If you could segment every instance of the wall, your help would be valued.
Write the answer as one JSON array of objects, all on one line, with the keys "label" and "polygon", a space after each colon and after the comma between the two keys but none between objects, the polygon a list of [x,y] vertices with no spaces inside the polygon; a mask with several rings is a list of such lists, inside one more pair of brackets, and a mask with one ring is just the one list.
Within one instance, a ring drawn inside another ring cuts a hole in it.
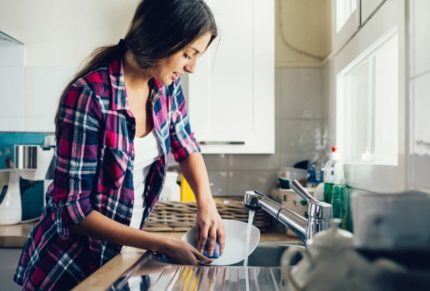
[{"label": "wall", "polygon": [[430,132],[428,128],[430,121],[429,109],[430,109],[430,20],[428,16],[428,11],[430,11],[430,2],[427,0],[414,0],[409,2],[409,24],[410,28],[409,47],[410,56],[409,101],[409,120],[410,124],[409,128],[410,134],[409,140],[410,144],[409,163],[409,187],[416,189],[425,190],[430,192],[430,181],[429,177],[430,165]]},{"label": "wall", "polygon": [[288,68],[276,68],[275,101],[276,106],[275,119],[276,128],[275,155],[205,155],[205,161],[208,169],[214,195],[227,195],[242,196],[246,190],[255,189],[268,193],[275,187],[276,181],[280,167],[291,166],[298,161],[312,158],[314,149],[314,133],[316,128],[321,130],[322,120],[322,67],[299,68],[287,67]]},{"label": "wall", "polygon": [[10,1],[0,1],[0,30],[24,43],[23,66],[17,67],[5,62],[11,53],[5,51],[5,46],[0,44],[0,100],[3,108],[0,112],[0,130],[31,131],[52,131],[54,127],[53,119],[59,97],[63,88],[72,77],[85,58],[98,46],[115,43],[125,34],[138,0],[119,1],[111,0],[87,1],[83,0],[69,1],[42,0],[36,1],[14,0],[12,4]]}]

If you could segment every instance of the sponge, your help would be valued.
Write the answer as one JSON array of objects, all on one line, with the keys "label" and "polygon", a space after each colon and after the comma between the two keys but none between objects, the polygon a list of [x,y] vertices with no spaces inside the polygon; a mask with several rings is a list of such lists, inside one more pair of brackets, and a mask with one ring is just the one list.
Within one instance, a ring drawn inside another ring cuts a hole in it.
[{"label": "sponge", "polygon": [[220,257],[220,246],[218,242],[215,243],[214,251],[212,256],[209,256],[209,250],[208,252],[209,244],[209,240],[207,240],[205,245],[204,254],[206,257],[213,258],[215,259]]}]

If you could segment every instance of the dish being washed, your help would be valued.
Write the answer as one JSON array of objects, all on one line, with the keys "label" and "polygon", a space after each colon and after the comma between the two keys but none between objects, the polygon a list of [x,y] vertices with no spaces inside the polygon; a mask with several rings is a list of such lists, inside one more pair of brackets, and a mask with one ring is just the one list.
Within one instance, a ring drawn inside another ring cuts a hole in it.
[{"label": "dish being washed", "polygon": [[[225,233],[225,242],[224,251],[222,255],[218,258],[214,259],[211,265],[229,265],[237,263],[244,260],[246,255],[245,253],[246,245],[246,233],[248,224],[244,222],[234,220],[222,219]],[[256,248],[259,243],[260,239],[260,230],[252,224],[251,231],[249,248],[247,256],[249,256]],[[182,240],[186,241],[195,247],[197,246],[197,242],[195,241],[194,234],[196,227],[194,227],[189,230],[183,235]]]}]

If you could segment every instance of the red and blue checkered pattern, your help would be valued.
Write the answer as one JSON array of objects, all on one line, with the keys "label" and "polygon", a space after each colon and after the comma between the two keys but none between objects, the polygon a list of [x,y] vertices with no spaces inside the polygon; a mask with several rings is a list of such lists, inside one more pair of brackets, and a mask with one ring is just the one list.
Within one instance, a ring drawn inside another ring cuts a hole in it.
[{"label": "red and blue checkered pattern", "polygon": [[[62,103],[60,114],[61,126],[57,143],[55,178],[47,192],[47,204],[40,220],[34,227],[25,244],[14,279],[27,290],[40,289],[70,289],[120,252],[122,246],[81,235],[69,231],[70,226],[83,220],[94,209],[108,217],[125,225],[129,225],[134,201],[133,180],[132,176],[134,156],[133,140],[135,135],[135,121],[127,104],[123,64],[121,60],[114,60],[108,65],[92,71],[76,81],[67,91]],[[154,129],[162,146],[163,154],[151,167],[145,183],[144,198],[144,222],[148,217],[158,201],[166,172],[166,157],[171,150],[177,162],[185,159],[189,154],[200,150],[191,130],[185,104],[185,99],[178,79],[167,87],[153,79],[149,82],[153,113]]]}]

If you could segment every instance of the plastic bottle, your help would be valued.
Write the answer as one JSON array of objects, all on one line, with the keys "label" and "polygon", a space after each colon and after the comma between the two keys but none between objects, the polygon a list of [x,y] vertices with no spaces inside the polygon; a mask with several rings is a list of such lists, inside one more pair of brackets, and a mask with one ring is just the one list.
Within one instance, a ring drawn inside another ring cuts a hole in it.
[{"label": "plastic bottle", "polygon": [[324,167],[324,179],[323,177],[324,185],[324,201],[328,203],[332,203],[332,194],[334,182],[335,166],[337,162],[339,159],[336,146],[332,146],[331,151],[329,155],[329,159],[326,163]]},{"label": "plastic bottle", "polygon": [[333,209],[333,218],[338,218],[342,221],[340,225],[342,229],[352,230],[350,223],[350,206],[349,191],[345,183],[345,179],[344,175],[343,164],[341,160],[338,155],[338,159],[335,163],[334,168],[334,176],[331,202]]},{"label": "plastic bottle", "polygon": [[312,160],[309,162],[307,171],[308,171],[307,187],[316,187],[319,183],[323,182],[323,178],[324,174],[323,171],[325,160],[325,155],[323,151],[323,147],[319,146],[318,146],[316,150],[316,153]]}]

